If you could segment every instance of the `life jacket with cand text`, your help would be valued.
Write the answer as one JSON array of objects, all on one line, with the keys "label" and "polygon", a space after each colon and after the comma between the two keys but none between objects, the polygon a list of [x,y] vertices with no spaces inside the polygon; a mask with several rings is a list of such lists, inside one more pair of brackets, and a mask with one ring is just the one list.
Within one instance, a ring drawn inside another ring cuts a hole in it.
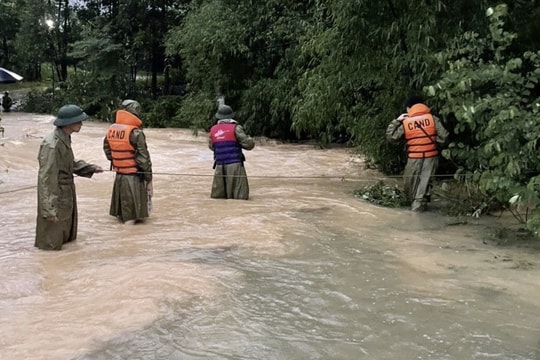
[{"label": "life jacket with cand text", "polygon": [[115,123],[109,127],[106,137],[111,150],[112,164],[116,171],[121,174],[133,174],[139,171],[135,157],[135,149],[130,141],[130,137],[133,130],[142,128],[142,122],[139,118],[127,111],[123,110],[118,110],[116,113]]},{"label": "life jacket with cand text", "polygon": [[408,109],[408,116],[403,119],[402,124],[406,141],[407,151],[408,158],[414,159],[429,158],[437,156],[439,153],[435,142],[437,133],[436,132],[435,122],[429,108],[423,104],[416,104]]},{"label": "life jacket with cand text", "polygon": [[243,162],[244,158],[241,147],[236,138],[235,132],[236,124],[232,123],[218,123],[211,128],[210,133],[210,137],[214,150],[214,158],[216,165],[227,165],[229,164]]}]

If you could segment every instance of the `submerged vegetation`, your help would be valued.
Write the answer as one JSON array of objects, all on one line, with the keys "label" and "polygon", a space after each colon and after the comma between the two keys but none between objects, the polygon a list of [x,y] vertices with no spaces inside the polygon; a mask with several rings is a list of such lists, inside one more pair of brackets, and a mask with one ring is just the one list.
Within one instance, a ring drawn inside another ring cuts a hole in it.
[{"label": "submerged vegetation", "polygon": [[398,208],[407,206],[408,202],[406,198],[406,194],[396,185],[388,185],[381,181],[380,181],[375,184],[369,185],[355,191],[355,196],[363,200],[379,205],[389,207]]}]

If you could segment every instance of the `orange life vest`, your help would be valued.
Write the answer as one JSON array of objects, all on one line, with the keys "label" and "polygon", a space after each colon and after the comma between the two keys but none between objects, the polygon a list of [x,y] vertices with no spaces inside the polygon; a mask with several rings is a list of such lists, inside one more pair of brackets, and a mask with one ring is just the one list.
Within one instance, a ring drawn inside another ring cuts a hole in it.
[{"label": "orange life vest", "polygon": [[115,122],[109,128],[106,137],[111,150],[112,164],[116,171],[121,174],[131,174],[135,173],[139,170],[137,164],[135,157],[135,149],[130,142],[130,138],[131,134],[134,129],[140,129],[142,126],[142,122],[139,118],[127,111],[123,110],[117,110]]},{"label": "orange life vest", "polygon": [[408,109],[408,116],[402,122],[406,141],[408,157],[412,159],[427,158],[438,156],[438,152],[436,144],[436,131],[434,119],[430,112],[430,110],[425,104],[416,104]]}]

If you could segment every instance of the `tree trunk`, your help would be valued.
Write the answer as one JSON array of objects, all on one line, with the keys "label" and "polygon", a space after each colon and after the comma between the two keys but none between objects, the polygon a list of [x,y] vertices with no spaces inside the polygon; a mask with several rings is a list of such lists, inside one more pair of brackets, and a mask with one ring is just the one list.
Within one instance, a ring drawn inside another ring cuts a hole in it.
[{"label": "tree trunk", "polygon": [[3,60],[5,64],[9,63],[9,55],[8,40],[6,36],[4,36],[2,40],[3,54],[4,52],[3,59]]}]

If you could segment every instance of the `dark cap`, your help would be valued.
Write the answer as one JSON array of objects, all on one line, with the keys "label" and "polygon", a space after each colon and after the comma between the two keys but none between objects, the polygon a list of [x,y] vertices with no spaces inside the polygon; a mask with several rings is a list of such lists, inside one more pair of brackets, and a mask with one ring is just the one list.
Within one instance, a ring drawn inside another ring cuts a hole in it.
[{"label": "dark cap", "polygon": [[405,107],[409,107],[409,108],[416,104],[423,103],[423,98],[415,95],[416,96],[412,96],[405,101]]}]

